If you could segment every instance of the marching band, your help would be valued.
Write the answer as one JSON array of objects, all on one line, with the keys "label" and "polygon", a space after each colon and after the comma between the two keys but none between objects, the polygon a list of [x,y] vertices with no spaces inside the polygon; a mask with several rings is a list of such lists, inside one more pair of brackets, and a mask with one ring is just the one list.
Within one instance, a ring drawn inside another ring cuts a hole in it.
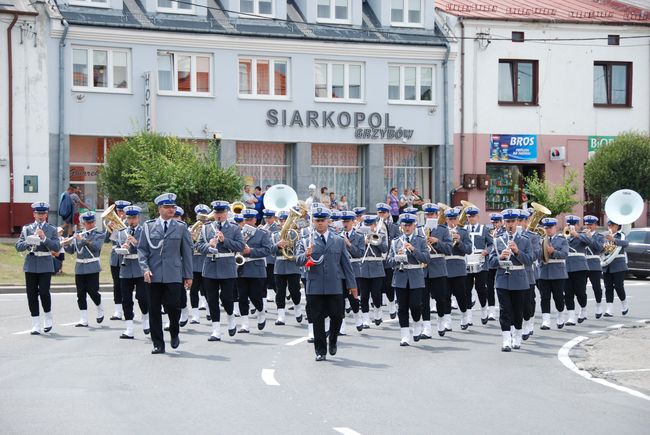
[{"label": "marching band", "polygon": [[[627,242],[620,223],[609,220],[607,236],[597,233],[597,217],[566,215],[564,230],[558,232],[558,222],[545,207],[534,203],[529,210],[509,209],[490,215],[491,228],[479,223],[480,210],[468,201],[456,209],[441,203],[423,203],[421,216],[407,208],[394,224],[389,204],[376,203],[377,215],[369,215],[363,206],[350,211],[334,212],[310,197],[308,202],[299,201],[290,186],[279,185],[268,197],[262,223],[256,225],[258,211],[221,200],[195,205],[196,223],[189,228],[181,219],[183,214],[173,193],[164,193],[155,199],[159,217],[141,223],[142,208],[120,199],[101,215],[106,231],[97,230],[95,212],[81,214],[84,230],[60,242],[56,228],[46,222],[49,204],[42,202],[32,204],[34,222],[24,226],[16,245],[17,252],[26,252],[24,270],[33,336],[41,333],[39,298],[44,314],[43,332],[53,329],[50,282],[54,267],[52,253],[64,248],[68,254],[75,254],[75,280],[80,319],[76,326],[88,328],[87,295],[95,305],[97,324],[105,318],[99,287],[101,245],[111,242],[110,263],[115,311],[110,320],[124,320],[126,326],[119,339],[134,339],[134,292],[142,318],[142,332],[152,338],[153,354],[165,353],[162,316],[164,308],[173,350],[180,345],[180,329],[187,323],[200,324],[200,296],[206,296],[212,330],[207,341],[221,342],[221,306],[227,315],[228,336],[250,332],[249,315],[255,314],[258,332],[265,329],[267,290],[274,290],[278,326],[285,326],[288,309],[299,325],[307,315],[309,336],[319,362],[337,353],[338,336],[345,335],[346,302],[358,333],[383,323],[382,306],[387,306],[390,319],[398,317],[401,347],[432,337],[431,313],[436,313],[438,336],[451,332],[452,295],[459,307],[461,331],[472,326],[473,291],[479,300],[482,326],[498,317],[502,333],[501,351],[517,349],[534,334],[535,287],[539,288],[543,331],[551,328],[551,297],[555,303],[557,329],[583,322],[587,317],[587,280],[591,282],[596,302],[594,318],[613,317],[614,291],[621,302],[623,316],[629,312],[624,286]],[[604,281],[606,306],[603,311],[601,277]],[[191,311],[187,309],[188,290]]]}]

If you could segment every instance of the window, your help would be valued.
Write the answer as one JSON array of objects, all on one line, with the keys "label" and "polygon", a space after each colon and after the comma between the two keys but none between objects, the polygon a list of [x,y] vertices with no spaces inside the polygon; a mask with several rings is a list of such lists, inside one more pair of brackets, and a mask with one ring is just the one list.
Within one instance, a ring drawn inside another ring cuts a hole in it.
[{"label": "window", "polygon": [[620,45],[620,36],[618,35],[608,35],[608,45]]},{"label": "window", "polygon": [[486,208],[490,210],[501,210],[509,208],[528,208],[528,199],[525,193],[526,179],[536,173],[540,178],[544,179],[544,165],[528,165],[492,163],[488,163],[485,168],[490,179],[490,183],[486,195]]},{"label": "window", "polygon": [[72,52],[73,70],[72,85],[72,89],[86,91],[91,90],[113,92],[128,92],[130,89],[129,83],[130,71],[130,52],[127,50],[104,48],[89,48],[73,47]]},{"label": "window", "polygon": [[431,104],[435,103],[434,96],[433,80],[434,66],[408,65],[389,65],[388,97],[389,101],[393,102],[419,104]]},{"label": "window", "polygon": [[109,4],[108,0],[70,0],[69,3],[70,5],[77,6],[93,7],[106,8],[110,7]]},{"label": "window", "polygon": [[594,62],[594,106],[609,107],[631,107],[632,103],[632,63],[628,62]]},{"label": "window", "polygon": [[403,193],[404,189],[417,189],[419,196],[425,201],[431,198],[431,182],[432,166],[431,151],[430,147],[402,145],[384,145],[384,190],[387,197],[392,187],[398,187],[398,197]]},{"label": "window", "polygon": [[360,101],[363,97],[363,64],[357,63],[331,63],[317,62],[315,65],[315,94],[316,100]]},{"label": "window", "polygon": [[363,205],[362,198],[364,174],[363,155],[359,146],[354,144],[312,144],[312,178],[318,187],[327,187],[329,192],[335,192],[337,200],[343,195],[347,196],[349,208]]},{"label": "window", "polygon": [[161,94],[179,94],[208,95],[211,93],[211,69],[212,59],[210,55],[204,55],[180,53],[158,52],[158,89]]},{"label": "window", "polygon": [[318,21],[341,22],[349,22],[350,18],[349,13],[350,9],[349,4],[349,0],[317,0],[317,17]]},{"label": "window", "polygon": [[238,141],[236,145],[236,165],[238,173],[244,177],[246,184],[263,186],[287,183],[291,178],[290,167],[288,163],[291,161],[290,151],[290,147],[283,143],[257,142],[244,142]]},{"label": "window", "polygon": [[499,77],[498,100],[499,104],[530,105],[537,105],[538,101],[538,61],[534,60],[499,60]]},{"label": "window", "polygon": [[172,0],[157,0],[157,11],[166,13],[189,14],[194,14],[194,8],[191,1],[187,0],[182,0],[178,1]]},{"label": "window", "polygon": [[423,4],[422,0],[391,0],[391,24],[398,26],[420,26],[422,23],[422,12]]},{"label": "window", "polygon": [[512,42],[524,42],[525,40],[525,33],[520,31],[513,31],[512,34],[511,38]]},{"label": "window", "polygon": [[239,58],[239,93],[240,97],[255,96],[284,97],[288,97],[288,69],[289,61],[285,59],[247,58]]},{"label": "window", "polygon": [[[264,16],[273,17],[273,0],[240,0],[240,12],[248,14]],[[250,17],[249,15],[244,17]]]}]

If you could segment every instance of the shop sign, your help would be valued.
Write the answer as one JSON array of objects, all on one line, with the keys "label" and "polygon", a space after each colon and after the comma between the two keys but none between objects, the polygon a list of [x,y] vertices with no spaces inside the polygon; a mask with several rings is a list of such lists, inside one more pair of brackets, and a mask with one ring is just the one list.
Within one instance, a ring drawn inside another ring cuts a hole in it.
[{"label": "shop sign", "polygon": [[70,166],[69,171],[69,181],[96,181],[100,170],[100,167],[92,165],[86,166]]},{"label": "shop sign", "polygon": [[558,146],[560,147],[552,147],[549,152],[551,162],[552,161],[559,161],[566,160],[566,147],[562,146]]},{"label": "shop sign", "polygon": [[148,71],[143,74],[144,82],[144,118],[145,123],[144,124],[145,131],[152,132],[156,130],[156,103],[155,80],[155,75]]},{"label": "shop sign", "polygon": [[396,140],[405,141],[410,140],[415,129],[407,129],[400,126],[391,125],[390,114],[374,112],[368,114],[364,112],[330,111],[325,110],[321,111],[309,110],[302,112],[298,110],[289,111],[285,110],[269,109],[266,114],[266,124],[271,127],[322,128],[353,128],[355,139]]},{"label": "shop sign", "polygon": [[533,161],[537,160],[537,135],[491,135],[490,144],[490,157],[489,161],[494,162],[512,162]]},{"label": "shop sign", "polygon": [[610,144],[612,142],[616,139],[616,136],[588,136],[588,151],[589,157],[592,157],[593,155],[601,146]]}]

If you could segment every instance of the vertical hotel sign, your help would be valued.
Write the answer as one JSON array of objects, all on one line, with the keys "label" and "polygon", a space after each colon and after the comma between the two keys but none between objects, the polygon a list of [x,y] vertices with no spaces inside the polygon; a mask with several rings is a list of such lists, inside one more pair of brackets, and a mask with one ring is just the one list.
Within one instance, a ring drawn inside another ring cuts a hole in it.
[{"label": "vertical hotel sign", "polygon": [[156,94],[155,75],[150,71],[148,71],[143,74],[144,82],[144,127],[146,132],[152,132],[156,130]]}]

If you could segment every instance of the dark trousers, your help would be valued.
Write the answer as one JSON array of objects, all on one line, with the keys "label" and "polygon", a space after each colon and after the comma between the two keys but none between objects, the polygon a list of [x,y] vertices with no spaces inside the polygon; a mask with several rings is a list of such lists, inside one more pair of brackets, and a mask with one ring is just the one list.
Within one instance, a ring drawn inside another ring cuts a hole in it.
[{"label": "dark trousers", "polygon": [[412,319],[416,322],[420,320],[422,315],[422,294],[425,290],[422,288],[411,289],[407,285],[407,288],[396,288],[397,299],[398,303],[398,316],[400,327],[409,327],[409,309],[411,314]]},{"label": "dark trousers", "polygon": [[447,306],[449,298],[447,284],[447,278],[443,276],[444,277],[430,278],[426,278],[425,281],[426,286],[422,293],[422,314],[423,320],[428,321],[431,319],[430,306],[430,299],[431,297],[435,298],[437,317],[442,318],[447,311]]},{"label": "dark trousers", "polygon": [[[79,275],[75,275],[75,281],[77,293],[77,299],[79,310],[87,310],[87,294],[96,306],[100,305],[101,301],[101,296],[99,293],[99,272]],[[121,302],[121,294],[120,296],[120,304]],[[119,287],[119,280],[118,282],[118,289]]]},{"label": "dark trousers", "polygon": [[135,293],[138,304],[142,314],[148,314],[148,305],[146,287],[143,276],[138,278],[121,278],[120,286],[122,293],[122,303],[125,320],[133,320],[134,314],[133,289]]},{"label": "dark trousers", "polygon": [[281,275],[275,274],[275,286],[276,292],[275,301],[278,309],[284,309],[286,305],[287,288],[294,305],[298,305],[301,301],[300,284],[300,274],[295,274]]},{"label": "dark trousers", "polygon": [[612,303],[614,299],[614,289],[620,301],[624,301],[626,297],[624,286],[625,271],[620,272],[610,273],[603,273],[603,277],[605,288],[606,303]]},{"label": "dark trousers", "polygon": [[202,273],[200,272],[193,272],[193,278],[192,285],[190,289],[190,303],[192,308],[198,308],[199,304],[199,295],[206,295],[203,288]]},{"label": "dark trousers", "polygon": [[499,300],[499,305],[500,313],[499,320],[502,332],[506,332],[510,331],[512,324],[518,331],[522,328],[524,297],[525,291],[517,290],[509,290],[496,288]]},{"label": "dark trousers", "polygon": [[253,305],[258,311],[262,311],[263,307],[262,294],[264,289],[266,291],[266,278],[237,278],[237,287],[239,299],[238,302],[241,316],[247,316],[249,313],[249,298]]},{"label": "dark trousers", "polygon": [[455,296],[458,304],[459,309],[462,313],[466,312],[468,306],[471,302],[471,300],[468,301],[466,297],[467,296],[466,287],[466,276],[460,276],[456,277],[448,277],[447,282],[449,290],[448,297],[448,305],[446,314],[451,314],[451,295]]},{"label": "dark trousers", "polygon": [[495,281],[497,269],[489,269],[487,274],[486,283],[486,294],[487,298],[488,306],[495,306],[496,301],[495,298]]},{"label": "dark trousers", "polygon": [[[346,284],[345,280],[342,280],[341,283],[342,291],[345,296],[349,302],[350,303],[350,307],[353,313],[359,313],[360,303],[359,299],[354,297],[353,295],[348,292],[346,288]],[[357,278],[357,288],[359,287],[358,280]]]},{"label": "dark trousers", "polygon": [[383,280],[383,293],[387,295],[388,300],[392,302],[395,300],[395,289],[392,285],[392,280],[394,272],[392,268],[390,269],[385,269],[385,276]]},{"label": "dark trousers", "polygon": [[309,320],[313,323],[315,351],[317,355],[325,355],[327,352],[327,343],[325,331],[325,318],[330,317],[329,340],[331,345],[335,345],[344,315],[344,310],[345,306],[342,292],[339,294],[319,295],[307,294],[306,298],[307,300]]},{"label": "dark trousers", "polygon": [[151,337],[154,347],[158,347],[164,349],[165,345],[164,340],[162,323],[161,306],[163,306],[169,318],[170,325],[169,328],[171,338],[178,336],[179,332],[180,306],[180,300],[183,287],[183,283],[151,283],[148,287],[148,296],[150,319],[150,325]]},{"label": "dark trousers", "polygon": [[271,264],[267,263],[266,268],[266,273],[267,273],[265,285],[264,289],[271,289],[275,291],[276,291],[276,284],[274,270],[274,264]]},{"label": "dark trousers", "polygon": [[568,278],[565,282],[564,295],[565,293],[565,303],[567,310],[575,310],[575,298],[577,298],[580,307],[586,307],[587,303],[587,299],[586,288],[588,271],[568,272]]},{"label": "dark trousers", "polygon": [[547,280],[540,279],[536,282],[540,292],[541,305],[542,313],[550,313],[550,300],[552,295],[557,312],[564,312],[564,288],[565,279]]},{"label": "dark trousers", "polygon": [[369,305],[370,297],[372,297],[372,302],[374,307],[380,308],[382,304],[382,289],[384,277],[376,277],[374,278],[357,278],[357,281],[360,293],[360,299],[361,310],[364,314],[369,312]]},{"label": "dark trousers", "polygon": [[119,276],[120,266],[110,266],[111,274],[113,282],[113,299],[115,304],[122,304],[122,293],[120,288],[120,284],[121,280]]},{"label": "dark trousers", "polygon": [[37,273],[25,272],[27,296],[29,309],[32,317],[39,316],[39,295],[43,310],[46,314],[51,311],[51,302],[50,287],[52,274],[48,273]]},{"label": "dark trousers", "polygon": [[591,283],[595,299],[597,303],[601,303],[602,299],[602,289],[601,285],[602,271],[600,270],[592,270],[594,271],[589,271],[587,275],[589,280]]},{"label": "dark trousers", "polygon": [[523,310],[523,319],[527,321],[534,317],[536,305],[535,292],[535,284],[531,284],[529,290],[524,291]]},{"label": "dark trousers", "polygon": [[471,304],[472,298],[472,289],[476,287],[476,290],[481,307],[485,307],[488,301],[487,300],[488,292],[486,283],[488,276],[488,271],[483,271],[473,274],[468,274],[466,279],[467,285],[467,292],[466,299],[470,305]]},{"label": "dark trousers", "polygon": [[236,280],[235,278],[227,279],[215,279],[203,277],[203,283],[210,311],[210,315],[213,321],[218,322],[220,321],[220,312],[219,299],[221,299],[224,309],[228,315],[232,315],[234,304],[234,291]]}]

